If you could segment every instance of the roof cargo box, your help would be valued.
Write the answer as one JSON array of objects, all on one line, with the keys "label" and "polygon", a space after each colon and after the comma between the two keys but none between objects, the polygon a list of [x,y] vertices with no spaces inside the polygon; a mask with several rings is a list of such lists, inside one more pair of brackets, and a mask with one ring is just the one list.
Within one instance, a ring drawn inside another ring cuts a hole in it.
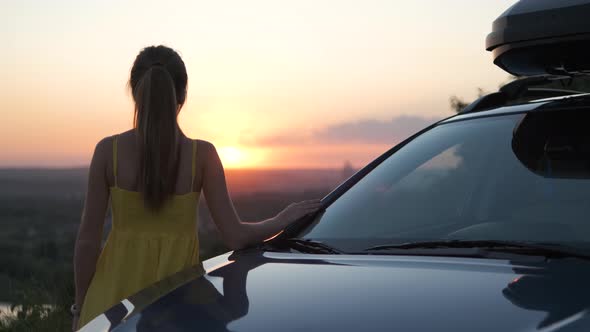
[{"label": "roof cargo box", "polygon": [[494,63],[506,71],[517,76],[528,76],[550,74],[573,74],[581,72],[590,72],[590,0],[521,0],[511,7],[493,22],[492,32],[486,38],[486,49],[493,52]]}]

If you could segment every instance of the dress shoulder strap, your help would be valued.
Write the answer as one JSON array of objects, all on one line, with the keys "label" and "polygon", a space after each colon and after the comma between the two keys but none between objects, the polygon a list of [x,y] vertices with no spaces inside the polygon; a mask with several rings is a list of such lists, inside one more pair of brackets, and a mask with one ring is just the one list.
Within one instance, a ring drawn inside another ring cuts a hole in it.
[{"label": "dress shoulder strap", "polygon": [[192,166],[191,185],[191,192],[195,191],[194,190],[194,183],[196,172],[196,158],[197,144],[196,140],[193,140],[192,143]]},{"label": "dress shoulder strap", "polygon": [[113,170],[115,187],[119,186],[118,185],[117,178],[117,143],[118,135],[115,135],[113,141]]}]

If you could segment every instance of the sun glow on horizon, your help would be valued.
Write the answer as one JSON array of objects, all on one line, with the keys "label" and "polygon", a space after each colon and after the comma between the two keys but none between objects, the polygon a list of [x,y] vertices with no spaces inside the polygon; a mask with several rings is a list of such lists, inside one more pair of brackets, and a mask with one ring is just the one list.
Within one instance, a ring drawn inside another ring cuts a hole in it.
[{"label": "sun glow on horizon", "polygon": [[233,146],[225,146],[218,149],[218,153],[223,164],[225,168],[242,168],[249,165],[248,154],[245,153],[244,150]]}]

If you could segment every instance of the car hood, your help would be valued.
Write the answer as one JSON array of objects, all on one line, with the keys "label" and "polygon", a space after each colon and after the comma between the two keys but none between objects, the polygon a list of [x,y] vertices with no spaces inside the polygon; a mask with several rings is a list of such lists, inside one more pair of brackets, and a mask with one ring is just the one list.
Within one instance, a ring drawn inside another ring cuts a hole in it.
[{"label": "car hood", "polygon": [[102,328],[87,331],[194,331],[373,331],[391,330],[406,331],[590,331],[590,262],[574,259],[545,260],[539,257],[517,256],[520,260],[372,255],[316,255],[255,251],[221,256],[205,264],[208,272],[201,276],[199,266],[172,281],[166,281],[125,300],[91,323],[98,327],[97,321],[103,320]]}]

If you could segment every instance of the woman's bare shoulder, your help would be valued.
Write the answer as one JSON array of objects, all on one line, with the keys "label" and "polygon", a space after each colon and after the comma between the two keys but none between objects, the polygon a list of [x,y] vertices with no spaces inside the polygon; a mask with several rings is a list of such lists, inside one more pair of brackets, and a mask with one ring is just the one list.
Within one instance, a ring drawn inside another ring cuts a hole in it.
[{"label": "woman's bare shoulder", "polygon": [[119,133],[113,134],[112,136],[108,136],[112,139],[115,137],[119,137],[123,139],[135,139],[135,131],[132,129]]},{"label": "woman's bare shoulder", "polygon": [[112,136],[107,136],[100,139],[96,145],[95,150],[95,155],[99,155],[103,157],[106,157],[108,152],[112,152],[113,140],[115,136],[116,135],[110,135]]},{"label": "woman's bare shoulder", "polygon": [[216,162],[219,158],[214,144],[208,141],[199,139],[194,139],[193,141],[197,142],[197,151],[196,153],[198,166],[200,170],[204,171],[205,169],[209,169],[216,164]]},{"label": "woman's bare shoulder", "polygon": [[95,149],[95,156],[100,157],[103,159],[110,159],[113,153],[114,141],[115,137],[121,137],[123,138],[131,134],[133,134],[131,130],[120,133],[117,133],[104,137],[97,142]]},{"label": "woman's bare shoulder", "polygon": [[215,148],[214,144],[208,141],[200,139],[191,139],[191,140],[196,142],[197,144],[197,154],[204,153],[205,155],[209,155],[211,153],[216,151]]}]

